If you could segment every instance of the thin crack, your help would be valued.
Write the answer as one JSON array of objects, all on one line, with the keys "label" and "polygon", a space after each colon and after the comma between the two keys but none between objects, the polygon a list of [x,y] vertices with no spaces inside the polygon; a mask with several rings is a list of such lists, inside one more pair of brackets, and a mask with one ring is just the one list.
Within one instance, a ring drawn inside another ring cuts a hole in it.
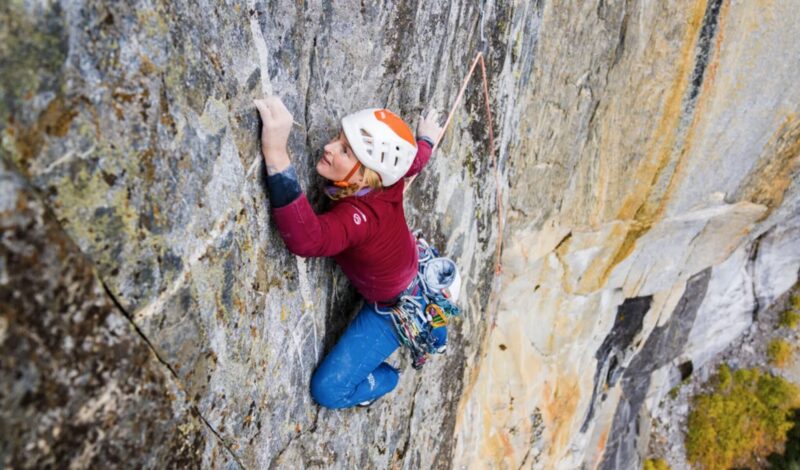
[{"label": "thin crack", "polygon": [[[157,350],[149,339],[134,321],[127,311],[121,304],[105,282],[100,281],[106,293],[117,308],[129,322],[136,332],[145,343],[159,362],[166,367],[180,389],[188,396],[184,387],[176,372],[168,362],[161,357]],[[200,412],[196,405],[186,402],[192,411],[207,427],[229,453],[235,462],[242,468],[246,468],[233,451],[225,440]]]},{"label": "thin crack", "polygon": [[522,469],[525,465],[526,464],[529,457],[530,456],[531,448],[529,447],[526,452],[523,458],[519,467],[518,466],[518,470],[522,470]]},{"label": "thin crack", "polygon": [[304,107],[305,140],[307,155],[313,155],[313,151],[310,139],[310,134],[309,117],[310,113],[309,106],[311,99],[312,82],[314,71],[314,62],[316,58],[316,53],[317,37],[316,34],[313,38],[309,62],[309,72]]},{"label": "thin crack", "polygon": [[278,463],[284,454],[291,446],[296,440],[304,435],[312,433],[316,431],[317,427],[318,420],[320,412],[320,408],[317,406],[315,415],[312,424],[307,429],[295,434],[291,437],[287,443],[276,455],[272,460],[268,468],[270,470],[277,468]]},{"label": "thin crack", "polygon": [[404,459],[410,445],[412,439],[411,428],[412,428],[416,402],[416,397],[422,383],[422,379],[418,379],[412,397],[411,409],[409,415],[408,421],[408,425],[406,431],[407,435],[407,439],[399,453],[398,458],[398,462]]}]

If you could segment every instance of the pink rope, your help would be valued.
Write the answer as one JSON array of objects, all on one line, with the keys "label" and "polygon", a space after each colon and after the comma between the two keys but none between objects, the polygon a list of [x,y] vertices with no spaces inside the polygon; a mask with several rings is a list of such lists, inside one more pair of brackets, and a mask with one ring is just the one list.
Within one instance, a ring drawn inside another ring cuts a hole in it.
[{"label": "pink rope", "polygon": [[478,63],[480,60],[482,63],[482,53],[479,52],[473,61],[469,71],[465,77],[456,99],[452,107],[442,130],[436,140],[434,146],[436,148],[443,137],[461,100],[463,97],[465,90]]},{"label": "pink rope", "polygon": [[[501,186],[498,166],[496,160],[494,143],[493,122],[489,96],[488,85],[485,63],[482,53],[478,52],[463,82],[456,99],[452,107],[445,123],[441,131],[434,144],[434,149],[437,148],[451,122],[453,116],[462,99],[467,86],[478,63],[480,63],[483,82],[483,90],[485,107],[489,123],[488,127],[491,161],[495,171],[496,196],[498,215],[498,242],[495,255],[495,274],[500,273],[502,268],[500,259],[502,247],[503,235],[503,220],[504,216],[501,195]],[[404,191],[406,192],[416,177],[414,177],[409,180]]]}]

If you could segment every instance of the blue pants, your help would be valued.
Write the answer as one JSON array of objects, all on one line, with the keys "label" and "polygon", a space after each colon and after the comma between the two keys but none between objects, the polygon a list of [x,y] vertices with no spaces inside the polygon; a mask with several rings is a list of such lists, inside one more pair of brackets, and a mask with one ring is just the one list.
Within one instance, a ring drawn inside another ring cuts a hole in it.
[{"label": "blue pants", "polygon": [[[371,303],[366,302],[334,347],[314,372],[311,381],[311,394],[315,401],[325,407],[334,409],[352,407],[361,402],[372,400],[388,393],[396,387],[399,377],[399,371],[384,361],[401,345],[397,338],[391,318],[377,313]],[[437,345],[444,345],[446,341],[446,327],[433,329]]]}]

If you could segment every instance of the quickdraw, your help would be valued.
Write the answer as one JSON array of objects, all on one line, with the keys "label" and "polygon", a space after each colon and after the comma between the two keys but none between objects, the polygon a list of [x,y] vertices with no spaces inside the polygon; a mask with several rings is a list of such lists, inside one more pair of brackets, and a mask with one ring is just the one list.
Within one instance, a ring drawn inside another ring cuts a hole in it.
[{"label": "quickdraw", "polygon": [[[460,309],[453,303],[450,289],[457,277],[457,269],[454,262],[448,258],[440,257],[438,251],[426,242],[417,231],[416,236],[419,258],[419,267],[416,277],[416,285],[407,290],[394,305],[383,311],[375,304],[376,311],[391,318],[400,342],[409,349],[412,359],[412,367],[419,370],[427,360],[430,354],[443,352],[443,348],[438,348],[434,341],[433,330],[447,325],[449,318],[460,314]],[[419,293],[413,293],[418,289]]]}]

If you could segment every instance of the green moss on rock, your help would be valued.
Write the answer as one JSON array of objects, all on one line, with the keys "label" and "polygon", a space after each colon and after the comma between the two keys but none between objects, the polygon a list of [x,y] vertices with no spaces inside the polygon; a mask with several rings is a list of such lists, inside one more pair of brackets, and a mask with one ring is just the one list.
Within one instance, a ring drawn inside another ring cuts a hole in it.
[{"label": "green moss on rock", "polygon": [[797,327],[798,323],[800,323],[800,294],[794,294],[791,298],[789,307],[781,313],[779,323],[781,327],[793,329]]},{"label": "green moss on rock", "polygon": [[671,468],[664,459],[646,459],[643,465],[643,470],[671,470]]},{"label": "green moss on rock", "polygon": [[789,363],[793,352],[792,347],[788,342],[782,339],[774,339],[768,344],[767,351],[768,358],[771,364],[778,367],[783,367]]}]

